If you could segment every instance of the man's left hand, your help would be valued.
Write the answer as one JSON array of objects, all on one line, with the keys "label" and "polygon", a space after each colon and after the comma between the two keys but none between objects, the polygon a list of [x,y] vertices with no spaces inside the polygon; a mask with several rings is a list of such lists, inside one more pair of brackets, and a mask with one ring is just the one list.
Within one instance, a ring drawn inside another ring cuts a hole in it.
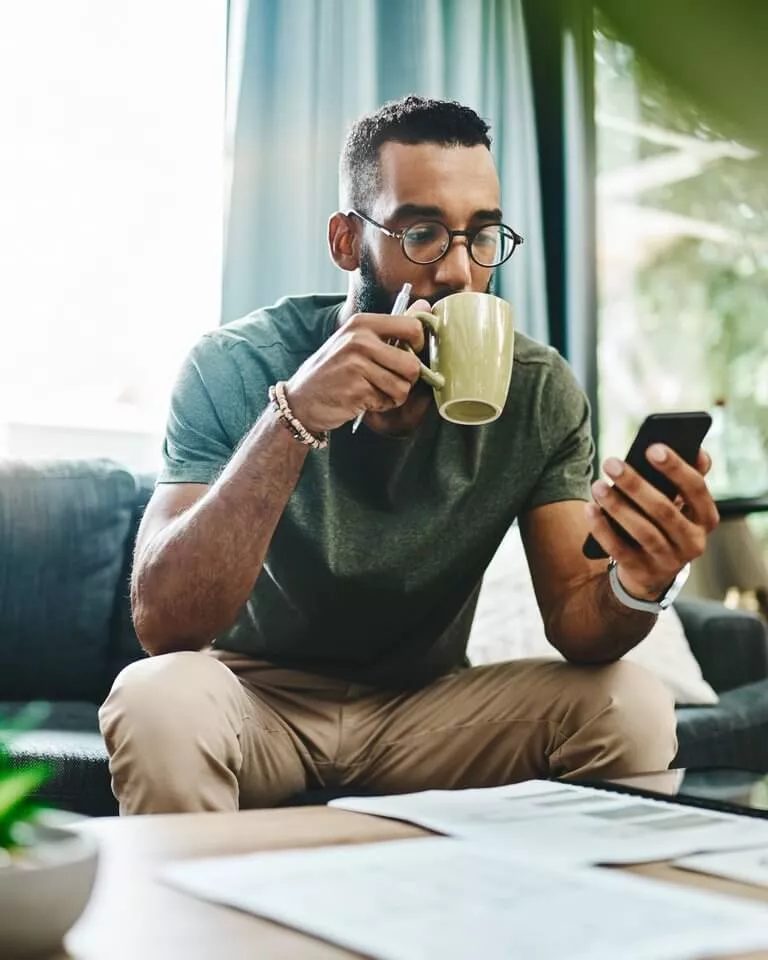
[{"label": "man's left hand", "polygon": [[[708,455],[700,449],[695,467],[691,466],[669,448],[655,443],[645,453],[653,467],[670,479],[680,494],[671,501],[622,460],[610,457],[602,466],[613,482],[612,486],[600,479],[591,486],[596,504],[587,504],[585,508],[591,533],[616,563],[621,583],[628,592],[639,599],[655,600],[663,594],[684,566],[704,552],[708,535],[719,523],[719,514],[704,479],[712,464]],[[638,545],[630,546],[614,531],[601,511],[600,507],[631,535]]]}]

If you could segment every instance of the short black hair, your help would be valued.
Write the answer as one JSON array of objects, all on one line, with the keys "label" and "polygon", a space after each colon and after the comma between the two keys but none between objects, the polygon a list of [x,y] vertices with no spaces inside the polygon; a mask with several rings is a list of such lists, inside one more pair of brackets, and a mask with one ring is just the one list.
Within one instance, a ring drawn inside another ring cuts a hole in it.
[{"label": "short black hair", "polygon": [[339,181],[342,200],[347,206],[367,212],[380,186],[379,149],[385,142],[408,144],[433,143],[446,146],[484,146],[490,150],[489,125],[472,109],[455,101],[432,99],[410,95],[399,100],[386,103],[374,112],[363,116],[354,123],[346,137],[341,152],[339,171]]}]

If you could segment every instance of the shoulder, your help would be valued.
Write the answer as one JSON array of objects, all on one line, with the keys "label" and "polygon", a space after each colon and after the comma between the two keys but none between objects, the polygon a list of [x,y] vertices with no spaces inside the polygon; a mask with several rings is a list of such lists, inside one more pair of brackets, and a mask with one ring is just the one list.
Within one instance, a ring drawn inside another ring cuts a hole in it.
[{"label": "shoulder", "polygon": [[243,350],[260,352],[274,350],[285,353],[309,354],[315,351],[333,331],[338,313],[344,301],[344,295],[307,295],[296,297],[286,297],[271,306],[261,308],[239,319],[232,321],[205,335],[203,340],[210,344],[209,349],[239,352]]},{"label": "shoulder", "polygon": [[562,375],[563,369],[568,367],[562,355],[554,347],[544,344],[521,332],[517,331],[515,335],[514,358],[515,364],[519,364],[531,369],[531,372],[540,376]]},{"label": "shoulder", "polygon": [[560,445],[563,437],[576,432],[586,435],[590,429],[590,409],[587,397],[567,361],[554,347],[543,344],[522,333],[516,333],[513,371],[508,404],[518,417],[522,416],[538,436],[543,450],[547,451]]},{"label": "shoulder", "polygon": [[188,353],[177,379],[173,396],[174,408],[186,411],[192,421],[206,415],[222,422],[231,436],[238,438],[259,416],[268,402],[268,386],[278,380],[288,380],[304,360],[318,349],[334,329],[337,315],[344,298],[340,296],[308,296],[283,299],[274,305],[256,311],[244,317],[203,334]]},{"label": "shoulder", "polygon": [[563,356],[553,347],[537,341],[523,333],[517,332],[515,336],[513,383],[516,375],[524,382],[524,389],[538,394],[542,400],[549,399],[547,406],[552,406],[552,401],[556,402],[563,394],[574,399],[586,397],[571,368]]}]

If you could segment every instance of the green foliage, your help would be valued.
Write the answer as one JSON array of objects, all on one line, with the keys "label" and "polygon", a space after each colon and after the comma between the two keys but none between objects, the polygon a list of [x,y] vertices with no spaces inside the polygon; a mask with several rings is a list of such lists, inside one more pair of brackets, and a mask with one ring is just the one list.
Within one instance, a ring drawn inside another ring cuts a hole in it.
[{"label": "green foliage", "polygon": [[768,156],[729,141],[727,129],[717,127],[711,114],[675,88],[614,33],[603,18],[598,18],[595,50],[599,183],[599,211],[615,233],[603,237],[599,331],[601,444],[605,452],[615,452],[627,442],[645,414],[654,409],[711,409],[718,400],[727,403],[727,440],[737,466],[726,485],[732,494],[760,493],[768,459]]},{"label": "green foliage", "polygon": [[19,768],[12,764],[9,747],[14,736],[37,726],[48,713],[47,704],[31,703],[13,717],[0,726],[0,849],[10,849],[20,845],[23,826],[40,810],[40,806],[31,798],[52,773],[50,765],[39,763]]}]

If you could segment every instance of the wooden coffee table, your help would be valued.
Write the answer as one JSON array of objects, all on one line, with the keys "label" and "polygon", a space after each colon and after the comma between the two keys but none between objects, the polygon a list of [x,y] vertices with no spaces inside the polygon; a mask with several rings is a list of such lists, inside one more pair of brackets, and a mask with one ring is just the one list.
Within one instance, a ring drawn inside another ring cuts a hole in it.
[{"label": "wooden coffee table", "polygon": [[[326,807],[299,807],[273,810],[100,819],[87,822],[78,827],[100,839],[101,862],[96,888],[87,910],[65,939],[66,951],[56,955],[56,960],[245,960],[348,958],[355,954],[300,933],[238,911],[194,899],[154,879],[158,866],[175,859],[227,855],[277,849],[382,841],[430,835],[425,831],[408,825]],[[674,883],[768,901],[768,890],[679,870],[662,863],[630,868],[633,872]],[[750,956],[768,958],[768,953]]]}]

